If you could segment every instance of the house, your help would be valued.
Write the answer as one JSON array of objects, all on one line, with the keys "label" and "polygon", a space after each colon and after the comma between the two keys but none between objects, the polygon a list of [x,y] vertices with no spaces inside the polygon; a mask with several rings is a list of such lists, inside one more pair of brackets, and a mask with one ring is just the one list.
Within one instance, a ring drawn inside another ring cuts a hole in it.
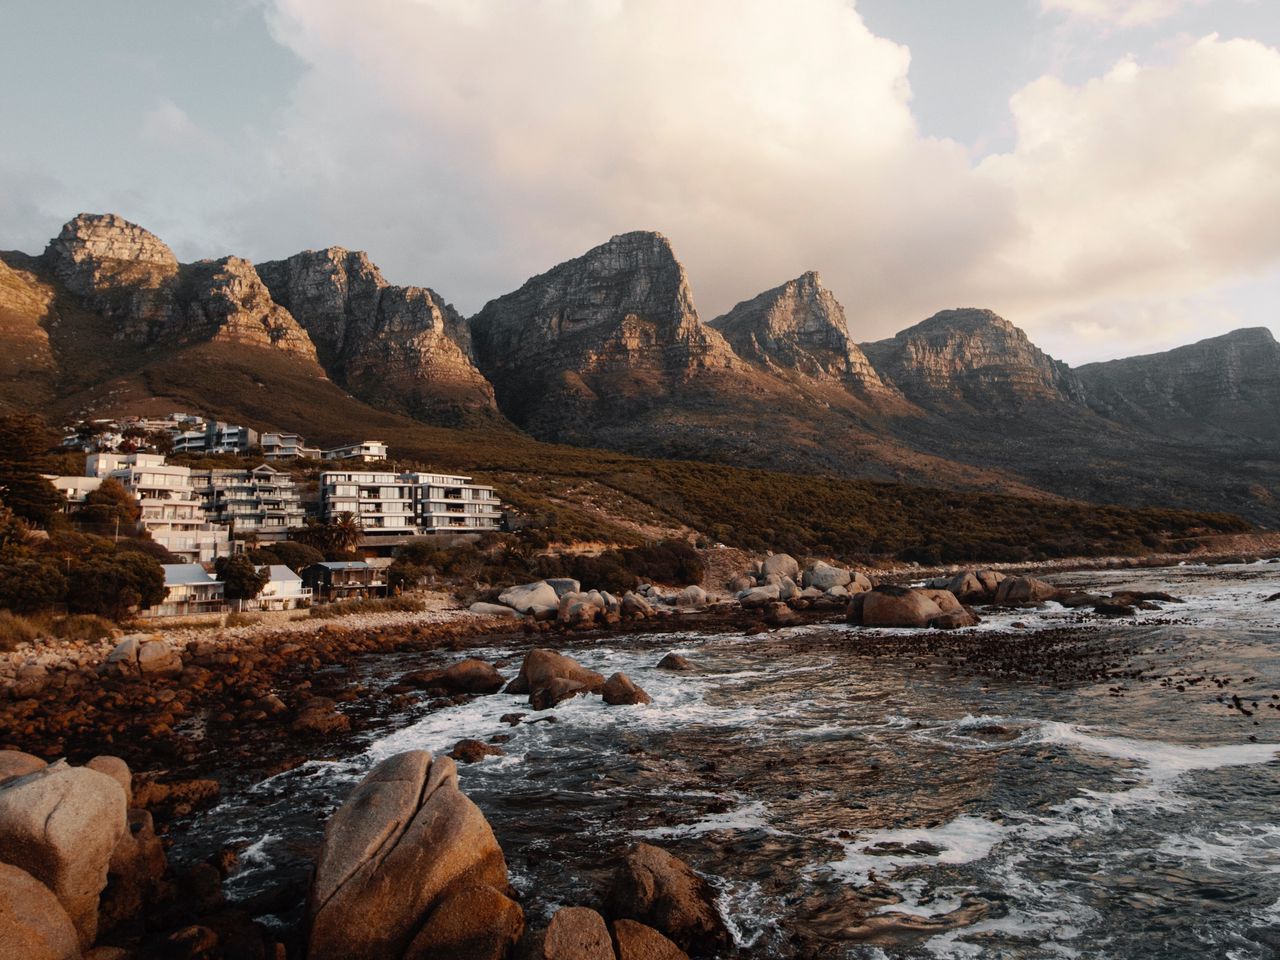
[{"label": "house", "polygon": [[99,477],[55,476],[47,475],[46,477],[51,483],[65,498],[64,512],[73,512],[79,507],[84,505],[88,494],[98,489],[101,485],[103,478]]},{"label": "house", "polygon": [[301,573],[303,583],[317,601],[335,601],[385,595],[387,591],[386,574],[364,561],[339,561],[316,563],[304,568]]},{"label": "house", "polygon": [[266,611],[299,609],[311,605],[312,591],[304,586],[302,577],[287,566],[275,564],[256,567],[259,572],[266,571],[270,578],[257,598],[244,604],[245,609],[253,609]]},{"label": "house", "polygon": [[194,614],[222,612],[224,606],[224,584],[212,576],[197,563],[163,564],[166,595],[162,603],[143,611],[144,617],[185,616]]},{"label": "house", "polygon": [[384,442],[368,440],[322,451],[322,459],[331,461],[352,460],[359,460],[365,462],[385,461],[388,456],[388,447]]}]

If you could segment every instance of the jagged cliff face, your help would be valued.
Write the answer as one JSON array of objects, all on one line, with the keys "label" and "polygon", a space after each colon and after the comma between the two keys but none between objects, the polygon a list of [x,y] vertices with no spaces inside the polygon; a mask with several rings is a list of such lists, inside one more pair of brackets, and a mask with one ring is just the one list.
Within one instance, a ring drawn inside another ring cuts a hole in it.
[{"label": "jagged cliff face", "polygon": [[1020,329],[989,310],[958,309],[943,311],[889,339],[861,345],[863,350],[880,375],[897,386],[911,401],[935,407],[958,403],[988,408],[992,405],[1019,405],[1033,401],[1059,401],[1078,405],[1084,402],[1085,390],[1069,366],[1042,353]]},{"label": "jagged cliff face", "polygon": [[837,382],[863,396],[875,398],[897,397],[897,391],[881,379],[863,352],[849,337],[847,320],[842,306],[823,285],[817,273],[808,271],[800,277],[738,304],[726,314],[711,321],[709,325],[720,331],[736,353],[744,359],[775,370],[792,371],[813,379]]},{"label": "jagged cliff face", "polygon": [[1161,353],[1086,365],[1076,369],[1087,390],[1089,406],[1106,417],[1168,436],[1197,439],[1218,436],[1280,440],[1280,345],[1267,328],[1247,328]]},{"label": "jagged cliff face", "polygon": [[560,436],[560,427],[583,416],[625,413],[626,404],[661,399],[708,374],[744,368],[720,334],[700,323],[686,276],[665,237],[648,231],[620,235],[582,255],[526,282],[519,290],[490,302],[470,322],[478,366],[494,385],[502,412],[541,435]]},{"label": "jagged cliff face", "polygon": [[390,286],[364,253],[333,247],[319,251],[308,251],[283,260],[260,264],[258,268],[275,299],[286,307],[307,329],[330,376],[363,399],[439,422],[450,422],[471,412],[492,413],[496,408],[492,388],[472,361],[468,326],[462,316],[430,288]]},{"label": "jagged cliff face", "polygon": [[314,362],[316,354],[309,337],[284,308],[274,302],[251,263],[235,256],[181,266],[169,248],[152,233],[115,215],[81,214],[66,224],[45,250],[43,261],[65,288],[114,324],[116,338],[149,347],[185,345],[209,340],[271,348]]}]

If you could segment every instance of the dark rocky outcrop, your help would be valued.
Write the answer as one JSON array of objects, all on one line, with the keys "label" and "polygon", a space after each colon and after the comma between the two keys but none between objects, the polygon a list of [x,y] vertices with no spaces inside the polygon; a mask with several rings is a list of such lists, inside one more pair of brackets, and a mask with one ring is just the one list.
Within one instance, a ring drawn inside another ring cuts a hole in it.
[{"label": "dark rocky outcrop", "polygon": [[715,956],[731,946],[732,938],[715,905],[714,892],[708,883],[681,860],[666,851],[641,842],[630,850],[619,867],[605,900],[605,912],[610,918],[636,920],[657,930],[692,956]]},{"label": "dark rocky outcrop", "polygon": [[390,285],[364,252],[332,247],[258,265],[258,270],[275,300],[288,309],[307,330],[330,377],[364,400],[438,423],[464,422],[470,414],[492,415],[496,409],[492,387],[472,362],[469,328],[461,315],[436,292],[428,288]]},{"label": "dark rocky outcrop", "polygon": [[1222,436],[1271,441],[1280,440],[1280,345],[1267,327],[1239,330],[1159,353],[1084,365],[1075,371],[1087,389],[1089,406],[1102,415],[1125,424],[1180,439],[1197,440]]}]

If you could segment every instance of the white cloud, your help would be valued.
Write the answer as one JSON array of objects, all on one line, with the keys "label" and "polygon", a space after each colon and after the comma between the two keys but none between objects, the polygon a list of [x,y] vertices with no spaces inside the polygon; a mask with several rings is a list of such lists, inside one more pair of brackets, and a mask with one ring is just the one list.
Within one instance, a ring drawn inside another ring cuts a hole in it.
[{"label": "white cloud", "polygon": [[808,268],[817,268],[845,303],[859,339],[885,335],[944,306],[989,305],[1033,330],[1055,331],[1072,316],[1081,336],[1114,337],[1131,308],[1130,342],[1146,343],[1157,305],[1280,265],[1280,52],[1253,42],[1209,37],[1183,45],[1163,67],[1128,60],[1081,86],[1045,75],[1018,92],[1010,103],[1018,137],[1012,151],[976,162],[960,144],[923,135],[912,115],[908,49],[872,34],[847,0],[670,0],[522,3],[505,0],[369,0],[356,18],[341,0],[274,0],[272,32],[306,64],[250,211],[228,212],[254,246],[284,256],[303,242],[367,247],[395,281],[429,283],[467,310],[624,229],[655,228],[669,235],[690,272],[705,317]]},{"label": "white cloud", "polygon": [[1187,5],[1190,0],[1041,0],[1041,10],[1045,13],[1062,13],[1074,18],[1124,28],[1146,26],[1168,18]]}]

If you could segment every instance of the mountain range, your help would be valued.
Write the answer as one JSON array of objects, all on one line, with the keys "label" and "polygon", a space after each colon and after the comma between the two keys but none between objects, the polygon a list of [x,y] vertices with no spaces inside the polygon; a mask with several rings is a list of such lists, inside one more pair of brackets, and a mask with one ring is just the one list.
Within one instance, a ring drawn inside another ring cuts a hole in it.
[{"label": "mountain range", "polygon": [[192,409],[266,428],[293,429],[319,441],[352,439],[348,432],[395,434],[414,422],[523,445],[533,440],[642,455],[987,492],[1234,512],[1269,527],[1280,524],[1280,346],[1265,328],[1241,330],[1162,353],[1072,368],[1039,350],[1019,328],[987,309],[946,309],[888,339],[857,343],[845,310],[813,271],[764,291],[707,322],[699,316],[688,277],[666,238],[654,232],[625,233],[546,271],[465,318],[432,288],[390,285],[365,254],[336,246],[259,264],[235,256],[183,265],[156,235],[117,216],[82,214],[67,223],[41,254],[0,253],[0,409],[39,411],[55,422],[160,409]]}]

